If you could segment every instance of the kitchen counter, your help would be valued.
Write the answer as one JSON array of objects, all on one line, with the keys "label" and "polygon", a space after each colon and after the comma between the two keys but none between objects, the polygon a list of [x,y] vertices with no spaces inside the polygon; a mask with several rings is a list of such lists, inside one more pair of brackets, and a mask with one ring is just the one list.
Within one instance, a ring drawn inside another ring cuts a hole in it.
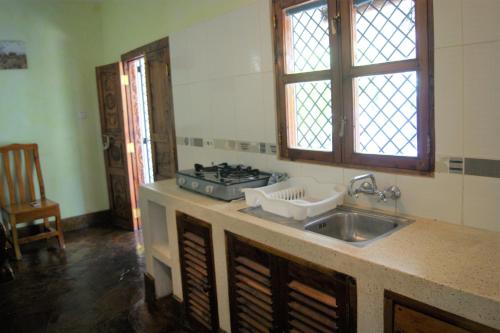
[{"label": "kitchen counter", "polygon": [[[217,291],[221,328],[229,332],[229,309],[227,290],[227,275],[225,258],[224,229],[290,254],[356,278],[358,294],[358,332],[383,332],[383,289],[392,291],[494,328],[500,328],[500,234],[411,216],[415,222],[392,234],[361,248],[353,246],[343,241],[264,220],[238,211],[246,206],[244,201],[226,203],[186,191],[177,187],[174,180],[166,180],[141,187],[140,194],[141,213],[144,221],[144,232],[148,270],[155,276],[155,258],[168,266],[171,274],[171,289],[175,296],[182,299],[175,216],[175,211],[181,211],[212,224]],[[165,224],[166,236],[159,235],[154,223]],[[170,291],[170,287],[161,285],[157,280],[157,291],[165,293]]]}]

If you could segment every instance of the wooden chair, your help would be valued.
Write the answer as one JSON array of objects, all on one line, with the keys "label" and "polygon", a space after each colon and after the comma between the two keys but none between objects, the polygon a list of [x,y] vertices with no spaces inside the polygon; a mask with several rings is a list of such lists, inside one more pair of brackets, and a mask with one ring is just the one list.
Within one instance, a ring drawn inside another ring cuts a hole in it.
[{"label": "wooden chair", "polygon": [[[3,163],[0,166],[0,211],[4,222],[6,217],[9,225],[12,238],[12,243],[17,261],[22,258],[20,249],[20,245],[26,243],[42,239],[57,237],[60,249],[65,249],[61,220],[59,204],[46,198],[44,184],[40,164],[37,144],[13,144],[0,147],[0,157]],[[18,237],[17,224],[34,221],[38,219],[43,219],[44,225],[44,231],[38,234],[21,238]],[[49,218],[54,216],[56,229],[50,228]],[[35,186],[34,169],[38,186],[38,192],[37,194]],[[35,199],[38,193],[40,199]],[[8,195],[5,194],[5,188],[7,189]]]}]

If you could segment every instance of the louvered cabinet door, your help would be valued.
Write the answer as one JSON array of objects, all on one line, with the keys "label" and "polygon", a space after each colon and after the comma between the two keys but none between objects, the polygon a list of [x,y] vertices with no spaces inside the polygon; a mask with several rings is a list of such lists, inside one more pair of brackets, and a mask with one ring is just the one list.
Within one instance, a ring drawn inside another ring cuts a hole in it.
[{"label": "louvered cabinet door", "polygon": [[184,214],[178,214],[177,218],[179,246],[181,265],[181,269],[185,316],[189,324],[198,332],[218,332],[218,317],[214,270],[211,230],[211,225]]},{"label": "louvered cabinet door", "polygon": [[237,332],[248,333],[258,332],[262,333],[279,331],[276,305],[277,297],[273,292],[279,290],[279,280],[276,279],[277,269],[275,258],[268,253],[251,245],[248,241],[241,238],[230,233],[226,233],[228,258],[229,291],[230,297],[231,319],[232,332]]},{"label": "louvered cabinet door", "polygon": [[349,302],[350,289],[347,276],[328,270],[318,270],[309,265],[303,265],[293,262],[283,260],[283,267],[282,299],[285,311],[284,316],[286,332],[302,332],[306,333],[317,332],[323,333],[334,332],[355,332],[355,321],[350,316],[353,309]]},{"label": "louvered cabinet door", "polygon": [[500,333],[500,330],[491,328],[457,315],[390,291],[385,290],[384,313],[384,332],[389,333],[491,333]]}]

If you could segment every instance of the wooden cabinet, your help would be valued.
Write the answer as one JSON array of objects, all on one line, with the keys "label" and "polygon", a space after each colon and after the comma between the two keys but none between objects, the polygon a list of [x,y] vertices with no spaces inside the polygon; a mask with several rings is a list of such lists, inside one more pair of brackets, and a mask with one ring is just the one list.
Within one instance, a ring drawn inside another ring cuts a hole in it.
[{"label": "wooden cabinet", "polygon": [[292,260],[282,260],[283,273],[281,277],[282,293],[283,300],[286,304],[284,316],[286,325],[285,332],[354,332],[355,323],[354,300],[351,305],[350,298],[356,299],[355,290],[349,290],[349,286],[355,286],[351,279],[345,275],[304,262],[296,262]]},{"label": "wooden cabinet", "polygon": [[481,333],[499,333],[499,331],[471,321],[428,305],[388,291],[385,291],[385,333]]},{"label": "wooden cabinet", "polygon": [[177,217],[177,222],[183,293],[183,299],[185,319],[192,328],[197,332],[218,332],[219,328],[218,317],[212,242],[211,231],[211,225],[184,214],[178,212]]},{"label": "wooden cabinet", "polygon": [[231,312],[231,322],[232,332],[265,332],[276,331],[279,324],[278,316],[279,312],[279,281],[273,278],[279,274],[278,267],[271,254],[254,246],[251,246],[226,232],[228,264],[229,291]]},{"label": "wooden cabinet", "polygon": [[226,232],[228,260],[228,270],[232,332],[355,332],[356,322],[355,300],[356,292],[354,280],[348,276],[318,266],[290,256],[236,235]]}]

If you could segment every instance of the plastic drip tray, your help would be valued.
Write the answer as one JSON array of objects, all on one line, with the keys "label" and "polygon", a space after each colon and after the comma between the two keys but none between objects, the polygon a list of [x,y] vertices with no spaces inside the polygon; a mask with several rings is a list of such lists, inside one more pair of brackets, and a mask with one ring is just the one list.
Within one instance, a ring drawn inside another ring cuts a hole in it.
[{"label": "plastic drip tray", "polygon": [[324,213],[314,217],[309,217],[303,220],[296,220],[292,218],[288,218],[265,211],[259,206],[257,207],[249,207],[241,209],[238,211],[261,219],[268,221],[296,228],[304,231],[305,224],[309,223],[309,222],[317,220],[322,217],[332,213],[331,211]]}]

